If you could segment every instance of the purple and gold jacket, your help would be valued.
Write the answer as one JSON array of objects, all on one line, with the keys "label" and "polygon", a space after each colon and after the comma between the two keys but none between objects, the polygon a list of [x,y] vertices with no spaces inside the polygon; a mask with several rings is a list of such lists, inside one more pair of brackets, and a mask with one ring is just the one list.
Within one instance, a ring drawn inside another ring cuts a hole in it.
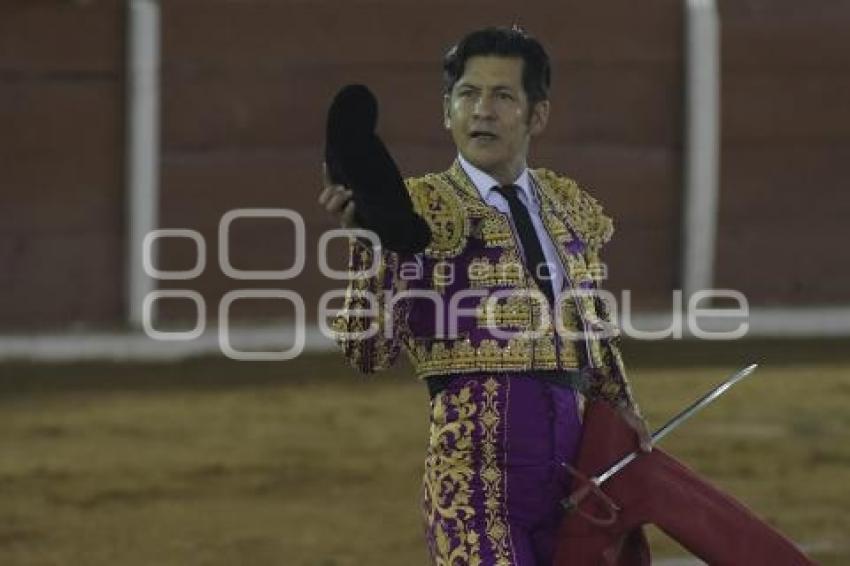
[{"label": "purple and gold jacket", "polygon": [[413,256],[373,248],[366,239],[351,238],[349,266],[350,279],[343,308],[332,323],[337,339],[351,365],[363,372],[372,372],[392,366],[403,346],[420,378],[482,372],[523,372],[566,370],[582,377],[575,385],[585,397],[605,400],[616,406],[637,408],[631,393],[620,354],[616,329],[611,325],[605,301],[593,293],[605,272],[598,252],[613,234],[613,221],[602,212],[601,206],[572,180],[544,169],[530,170],[544,225],[556,247],[571,291],[558,302],[560,324],[525,267],[509,217],[485,203],[457,161],[448,171],[405,180],[416,210],[430,225],[433,240],[424,253]]}]

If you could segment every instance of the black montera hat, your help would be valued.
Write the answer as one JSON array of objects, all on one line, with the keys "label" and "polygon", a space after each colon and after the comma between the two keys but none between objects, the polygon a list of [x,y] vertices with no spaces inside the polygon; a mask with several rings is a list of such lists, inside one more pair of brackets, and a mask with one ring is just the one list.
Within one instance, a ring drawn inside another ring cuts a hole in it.
[{"label": "black montera hat", "polygon": [[356,221],[361,226],[377,233],[384,247],[395,252],[416,253],[423,251],[431,241],[431,231],[425,220],[416,213],[399,170],[384,144],[375,132],[378,114],[377,99],[365,85],[347,85],[337,93],[328,111],[325,156],[328,172],[332,182],[344,185],[352,190],[356,208]]}]

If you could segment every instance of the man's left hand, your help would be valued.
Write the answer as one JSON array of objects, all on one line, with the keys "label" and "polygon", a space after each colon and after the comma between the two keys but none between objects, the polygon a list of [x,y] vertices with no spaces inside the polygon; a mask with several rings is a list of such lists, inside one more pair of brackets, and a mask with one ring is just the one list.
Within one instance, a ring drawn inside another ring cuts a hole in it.
[{"label": "man's left hand", "polygon": [[644,417],[639,414],[632,408],[620,408],[617,411],[630,427],[635,431],[638,436],[641,450],[645,452],[651,452],[652,448],[652,439],[648,424]]}]

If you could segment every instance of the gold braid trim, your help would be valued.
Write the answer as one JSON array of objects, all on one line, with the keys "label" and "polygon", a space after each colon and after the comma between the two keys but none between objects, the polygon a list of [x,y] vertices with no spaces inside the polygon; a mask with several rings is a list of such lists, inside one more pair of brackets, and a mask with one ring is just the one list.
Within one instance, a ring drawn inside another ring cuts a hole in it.
[{"label": "gold braid trim", "polygon": [[505,497],[503,486],[505,482],[502,463],[496,448],[499,444],[498,431],[503,410],[500,406],[498,396],[500,382],[491,376],[484,384],[480,423],[482,436],[481,447],[481,460],[480,478],[484,487],[485,501],[485,523],[486,534],[494,556],[496,566],[510,566],[512,554],[509,527],[505,520],[506,514],[503,504]]}]

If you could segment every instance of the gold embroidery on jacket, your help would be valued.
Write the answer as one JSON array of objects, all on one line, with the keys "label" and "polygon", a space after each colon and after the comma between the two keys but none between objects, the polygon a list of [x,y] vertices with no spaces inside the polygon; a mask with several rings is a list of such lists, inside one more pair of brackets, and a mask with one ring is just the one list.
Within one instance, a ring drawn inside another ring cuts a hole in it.
[{"label": "gold embroidery on jacket", "polygon": [[524,267],[520,258],[514,250],[510,250],[501,255],[495,268],[495,284],[501,286],[521,286],[527,282]]},{"label": "gold embroidery on jacket", "polygon": [[[387,303],[381,298],[384,291],[403,291],[407,282],[394,280],[398,269],[398,254],[385,251],[378,262],[376,276],[366,277],[367,271],[360,266],[372,266],[374,250],[353,237],[349,242],[350,263],[349,267],[350,277],[343,308],[334,319],[332,329],[337,334],[336,341],[342,348],[349,363],[360,371],[376,371],[390,367],[397,356],[401,343],[400,337],[405,337],[407,329],[406,323],[410,305],[404,302],[392,308],[392,334],[386,333]],[[378,331],[368,338],[357,337],[374,327]],[[359,310],[373,313],[374,317],[367,314],[355,314]]]},{"label": "gold embroidery on jacket", "polygon": [[[496,339],[483,339],[476,348],[468,338],[462,339],[441,341],[430,339],[419,341],[412,340],[408,342],[407,352],[419,378],[425,378],[437,375],[456,374],[484,371],[517,371],[571,369],[580,369],[579,358],[576,341],[547,333],[534,339],[518,333],[503,346]],[[556,339],[560,356],[556,350]]]},{"label": "gold embroidery on jacket", "polygon": [[508,217],[489,205],[482,199],[481,195],[458,162],[456,160],[448,171],[444,174],[449,184],[453,186],[469,216],[482,219],[480,226],[480,236],[483,240],[486,247],[497,247],[512,249],[516,247],[513,234]]},{"label": "gold embroidery on jacket", "polygon": [[471,260],[468,266],[467,273],[471,289],[472,288],[492,287],[493,273],[494,270],[488,258],[482,257]]},{"label": "gold embroidery on jacket", "polygon": [[504,215],[497,213],[491,213],[483,221],[481,234],[486,247],[513,247],[513,235],[508,220]]},{"label": "gold embroidery on jacket", "polygon": [[478,327],[483,328],[518,328],[526,330],[534,330],[534,324],[540,317],[541,306],[538,301],[530,301],[525,294],[512,294],[501,300],[493,300],[483,299],[476,310],[476,316]]},{"label": "gold embroidery on jacket", "polygon": [[484,288],[497,286],[514,288],[523,287],[525,282],[524,268],[515,250],[503,250],[495,264],[485,257],[474,258],[468,265],[468,275],[471,288]]}]

